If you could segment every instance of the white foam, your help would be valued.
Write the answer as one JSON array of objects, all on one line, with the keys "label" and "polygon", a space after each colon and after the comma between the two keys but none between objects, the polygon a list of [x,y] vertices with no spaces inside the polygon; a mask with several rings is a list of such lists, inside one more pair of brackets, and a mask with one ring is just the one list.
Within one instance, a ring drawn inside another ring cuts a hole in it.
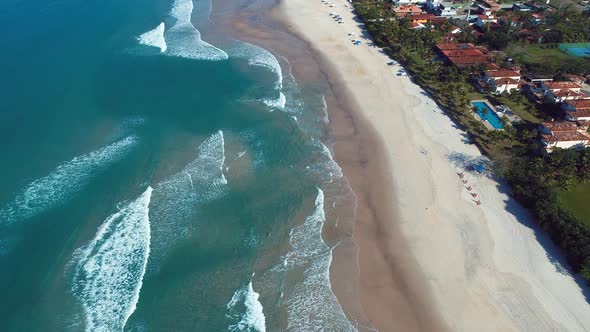
[{"label": "white foam", "polygon": [[324,205],[324,195],[322,190],[318,188],[318,194],[315,201],[315,210],[304,222],[303,224],[292,229],[290,233],[290,241],[291,249],[281,264],[281,269],[303,269],[303,282],[296,285],[293,291],[286,295],[288,323],[287,330],[292,331],[316,331],[323,330],[328,326],[335,331],[356,331],[346,317],[341,307],[331,289],[329,274],[329,268],[332,257],[332,251],[324,242],[321,235],[325,220]]},{"label": "white foam", "polygon": [[94,176],[125,156],[137,142],[137,138],[130,136],[85,155],[75,157],[70,161],[58,166],[55,170],[45,177],[37,179],[30,183],[20,192],[16,195],[15,199],[0,210],[0,223],[11,223],[17,220],[31,218],[49,209],[62,205],[72,198],[76,193],[83,189]]},{"label": "white foam", "polygon": [[[244,238],[243,243],[245,247],[250,248],[256,248],[259,242],[258,238],[256,236],[255,232],[253,228],[251,228],[248,233],[248,235]],[[1,241],[0,243],[1,245]]]},{"label": "white foam", "polygon": [[150,251],[150,237],[149,206],[153,188],[148,187],[143,194],[106,219],[99,229],[93,240],[87,245],[76,250],[70,263],[74,268],[73,286],[72,291],[84,308],[86,331],[122,331],[128,319],[136,308]]},{"label": "white foam", "polygon": [[167,49],[167,45],[164,36],[165,27],[165,23],[161,22],[156,28],[140,35],[137,39],[140,44],[155,47],[160,49],[160,52],[165,52]]},{"label": "white foam", "polygon": [[[263,307],[259,300],[259,294],[253,290],[252,280],[248,284],[243,286],[236,290],[229,302],[226,305],[227,311],[226,316],[230,321],[235,322],[228,327],[229,332],[247,331],[266,332],[265,317],[263,311]],[[240,310],[240,305],[243,305],[244,309]]]},{"label": "white foam", "polygon": [[283,75],[281,67],[276,57],[269,51],[261,47],[242,41],[236,41],[236,45],[229,50],[230,57],[246,60],[250,66],[260,67],[268,70],[274,73],[277,77],[276,88],[280,90],[283,86]]},{"label": "white foam", "polygon": [[262,102],[268,106],[270,107],[284,109],[286,104],[286,97],[281,91],[278,98],[273,100],[274,99],[263,99]]},{"label": "white foam", "polygon": [[325,125],[328,125],[329,123],[329,117],[327,103],[324,95],[322,95],[322,113],[323,117],[322,120]]},{"label": "white foam", "polygon": [[159,263],[166,254],[172,241],[189,237],[193,226],[193,221],[197,213],[200,204],[219,198],[225,191],[227,180],[222,172],[225,160],[224,137],[222,131],[218,131],[205,140],[198,148],[197,157],[180,171],[155,186],[151,216],[152,224],[152,235],[154,239],[154,245],[159,250],[154,250],[153,259],[155,263]]},{"label": "white foam", "polygon": [[171,9],[170,16],[174,22],[170,28],[163,33],[168,46],[165,54],[175,56],[191,59],[216,61],[228,59],[227,53],[220,49],[202,40],[200,33],[191,22],[191,18],[193,11],[193,4],[192,0],[175,0]]},{"label": "white foam", "polygon": [[265,69],[275,74],[276,78],[275,89],[278,93],[278,97],[275,99],[262,99],[261,101],[269,107],[284,109],[286,104],[286,97],[281,90],[283,87],[283,74],[282,69],[276,57],[269,51],[261,47],[242,41],[236,41],[236,45],[228,51],[231,58],[246,60],[248,65]]},{"label": "white foam", "polygon": [[340,178],[343,176],[341,168],[333,158],[332,154],[328,147],[324,144],[323,143],[318,141],[321,146],[322,152],[327,158],[328,160],[323,163],[323,165],[332,176],[336,178]]}]

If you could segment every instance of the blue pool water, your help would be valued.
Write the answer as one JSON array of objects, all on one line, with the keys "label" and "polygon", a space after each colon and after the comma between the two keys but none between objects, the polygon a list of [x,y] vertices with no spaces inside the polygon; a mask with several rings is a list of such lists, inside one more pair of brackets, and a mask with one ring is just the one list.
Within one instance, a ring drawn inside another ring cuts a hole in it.
[{"label": "blue pool water", "polygon": [[569,48],[567,52],[569,54],[578,57],[590,57],[590,48]]},{"label": "blue pool water", "polygon": [[[487,121],[496,129],[501,129],[505,126],[494,110],[489,107],[485,102],[472,102],[472,105],[476,107],[476,110],[478,114],[482,119]],[[488,110],[484,113],[484,109]]]},{"label": "blue pool water", "polygon": [[590,43],[572,43],[568,44],[560,44],[559,48],[566,53],[572,56],[577,57],[590,58]]}]

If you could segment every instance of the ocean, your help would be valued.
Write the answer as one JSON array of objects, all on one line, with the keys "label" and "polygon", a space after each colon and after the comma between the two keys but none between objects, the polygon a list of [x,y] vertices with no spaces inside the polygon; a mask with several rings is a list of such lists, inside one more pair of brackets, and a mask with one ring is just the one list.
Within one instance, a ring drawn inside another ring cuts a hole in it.
[{"label": "ocean", "polygon": [[[239,38],[231,24],[242,6],[258,5],[254,0],[221,5],[204,0],[114,0],[92,1],[56,0],[5,0],[0,5],[0,24],[4,32],[0,66],[3,78],[0,82],[0,151],[3,155],[0,170],[0,331],[354,331],[331,289],[329,270],[333,248],[346,234],[333,234],[325,242],[325,223],[352,215],[355,197],[330,151],[330,129],[323,84],[295,80],[287,56]],[[260,2],[266,10],[271,4]]]}]

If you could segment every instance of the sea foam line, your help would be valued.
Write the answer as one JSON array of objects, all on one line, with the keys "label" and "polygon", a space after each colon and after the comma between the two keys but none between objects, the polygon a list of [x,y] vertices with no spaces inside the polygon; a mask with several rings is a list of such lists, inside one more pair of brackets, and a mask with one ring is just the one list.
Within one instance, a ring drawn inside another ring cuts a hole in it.
[{"label": "sea foam line", "polygon": [[245,42],[236,40],[236,46],[230,49],[229,52],[230,57],[246,60],[249,66],[263,68],[272,72],[276,75],[275,89],[279,94],[276,99],[268,99],[262,100],[267,106],[278,108],[284,108],[286,103],[286,96],[282,93],[283,85],[283,74],[282,69],[276,57],[269,51],[261,47]]},{"label": "sea foam line", "polygon": [[169,16],[174,22],[170,28],[164,32],[164,38],[166,39],[168,46],[166,54],[186,58],[200,60],[207,60],[216,61],[228,59],[228,54],[222,50],[202,40],[199,30],[195,28],[191,22],[191,18],[194,7],[192,0],[175,0]]},{"label": "sea foam line", "polygon": [[[229,332],[249,331],[266,332],[265,316],[263,312],[263,307],[259,300],[259,293],[255,292],[253,288],[252,281],[236,290],[229,302],[226,305],[227,312],[226,316],[230,321],[235,322],[228,327]],[[240,310],[239,306],[243,306],[244,310]]]},{"label": "sea foam line", "polygon": [[291,250],[284,259],[282,268],[293,269],[303,269],[303,282],[296,285],[293,291],[286,296],[288,322],[287,331],[309,331],[324,330],[328,326],[335,331],[356,331],[345,315],[341,307],[331,289],[329,270],[332,258],[332,252],[322,239],[322,229],[325,221],[324,202],[324,192],[318,188],[318,192],[315,202],[315,210],[304,222],[303,224],[292,229],[290,233],[290,240]]},{"label": "sea foam line", "polygon": [[150,251],[150,237],[149,206],[153,189],[149,187],[137,199],[127,204],[119,211],[109,216],[99,228],[93,240],[87,245],[76,250],[69,265],[74,267],[74,271],[72,292],[82,304],[84,310],[86,331],[122,331],[127,321],[136,308]]},{"label": "sea foam line", "polygon": [[198,212],[199,204],[218,198],[225,192],[227,181],[223,172],[225,160],[224,136],[222,131],[217,131],[198,146],[197,157],[181,170],[162,181],[155,186],[153,198],[153,208],[151,209],[152,233],[155,248],[152,260],[155,264],[159,263],[168,252],[169,245],[172,241],[189,237],[194,223],[194,219]]},{"label": "sea foam line", "polygon": [[60,165],[47,176],[37,179],[26,185],[22,191],[18,193],[13,201],[0,209],[0,222],[9,224],[17,220],[31,218],[47,210],[64,204],[87,185],[91,178],[125,156],[137,142],[137,137],[129,136],[102,148],[85,155],[75,157],[70,161]]}]

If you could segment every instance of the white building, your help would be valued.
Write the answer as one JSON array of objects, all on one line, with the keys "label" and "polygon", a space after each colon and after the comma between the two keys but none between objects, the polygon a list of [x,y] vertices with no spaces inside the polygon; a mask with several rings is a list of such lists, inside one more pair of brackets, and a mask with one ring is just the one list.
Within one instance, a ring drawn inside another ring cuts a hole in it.
[{"label": "white building", "polygon": [[392,3],[397,4],[407,5],[408,4],[415,4],[424,3],[424,0],[392,0]]},{"label": "white building", "polygon": [[553,149],[558,148],[568,149],[571,148],[583,148],[589,145],[590,140],[590,136],[586,131],[588,127],[580,127],[574,122],[544,122],[539,128],[538,130],[542,137],[542,142],[548,152],[552,152]]},{"label": "white building", "polygon": [[435,9],[435,14],[439,16],[446,17],[453,17],[457,15],[457,7],[451,2],[440,2],[438,6],[439,7]]},{"label": "white building", "polygon": [[583,121],[590,121],[590,99],[579,99],[577,100],[572,100],[563,102],[561,106],[562,110],[566,112],[566,119],[570,120]]},{"label": "white building", "polygon": [[477,89],[481,92],[489,92],[495,94],[508,93],[519,89],[521,75],[517,72],[510,70],[499,69],[501,70],[486,70],[477,78],[475,84]]}]

